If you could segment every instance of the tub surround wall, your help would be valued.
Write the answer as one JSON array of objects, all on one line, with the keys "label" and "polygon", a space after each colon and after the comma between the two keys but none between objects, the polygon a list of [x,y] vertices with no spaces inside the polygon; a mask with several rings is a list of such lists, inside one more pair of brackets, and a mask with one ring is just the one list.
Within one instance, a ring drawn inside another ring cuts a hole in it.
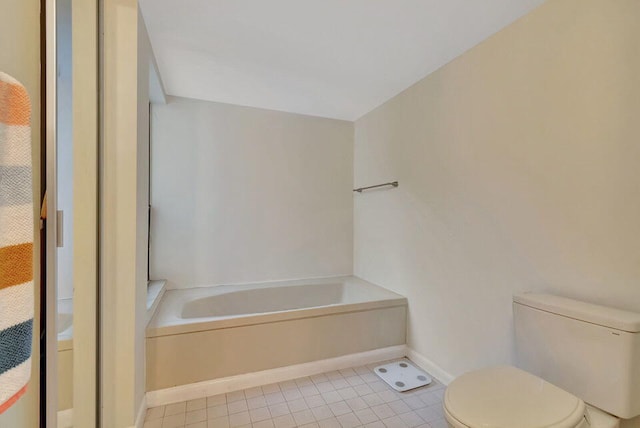
[{"label": "tub surround wall", "polygon": [[355,186],[399,179],[399,189],[355,195],[355,274],[408,297],[409,307],[408,345],[453,376],[484,366],[514,361],[511,298],[516,291],[539,290],[640,312],[640,221],[640,189],[637,178],[640,167],[640,86],[637,79],[640,74],[640,1],[603,2],[598,0],[552,0],[355,122]]},{"label": "tub surround wall", "polygon": [[152,109],[152,174],[151,277],[167,279],[169,288],[241,283],[352,274],[353,210],[352,196],[353,174],[353,124],[349,122],[229,105],[170,97],[167,105],[154,105]]}]

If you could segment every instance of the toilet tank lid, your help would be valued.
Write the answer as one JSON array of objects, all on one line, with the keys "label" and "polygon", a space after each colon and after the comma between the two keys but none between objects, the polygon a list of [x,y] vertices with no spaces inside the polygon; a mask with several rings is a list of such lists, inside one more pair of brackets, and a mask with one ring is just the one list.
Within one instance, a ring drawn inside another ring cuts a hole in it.
[{"label": "toilet tank lid", "polygon": [[575,300],[558,296],[548,294],[528,293],[513,295],[513,301],[516,303],[575,319],[610,328],[622,331],[634,333],[640,332],[640,313],[622,310]]}]

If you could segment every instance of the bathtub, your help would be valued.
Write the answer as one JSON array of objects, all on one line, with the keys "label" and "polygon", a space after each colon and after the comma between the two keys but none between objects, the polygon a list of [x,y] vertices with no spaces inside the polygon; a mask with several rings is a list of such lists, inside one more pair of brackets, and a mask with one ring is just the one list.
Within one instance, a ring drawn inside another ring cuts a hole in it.
[{"label": "bathtub", "polygon": [[230,376],[330,358],[392,346],[406,344],[406,298],[356,277],[351,276],[254,284],[170,290],[166,292],[146,330],[147,391],[151,391]]}]

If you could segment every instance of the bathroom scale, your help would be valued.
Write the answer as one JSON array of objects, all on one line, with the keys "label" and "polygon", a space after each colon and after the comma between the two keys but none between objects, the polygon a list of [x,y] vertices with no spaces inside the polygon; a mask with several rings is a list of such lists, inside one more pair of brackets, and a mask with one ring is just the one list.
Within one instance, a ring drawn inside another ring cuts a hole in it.
[{"label": "bathroom scale", "polygon": [[432,382],[432,378],[427,373],[416,367],[406,360],[400,360],[389,363],[374,368],[375,374],[396,391],[402,392],[428,385]]}]

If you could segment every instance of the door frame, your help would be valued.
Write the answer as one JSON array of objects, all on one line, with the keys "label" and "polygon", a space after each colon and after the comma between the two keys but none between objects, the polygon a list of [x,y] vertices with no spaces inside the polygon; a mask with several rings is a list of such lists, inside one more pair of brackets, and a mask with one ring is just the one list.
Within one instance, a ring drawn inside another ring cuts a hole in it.
[{"label": "door frame", "polygon": [[[99,89],[99,1],[95,0],[71,1],[72,13],[72,53],[81,51],[82,55],[72,54],[73,91],[72,100],[73,130],[73,212],[74,216],[73,259],[73,351],[74,355],[73,378],[73,422],[76,427],[91,428],[99,426],[98,386],[99,382],[99,307],[98,303],[99,277],[98,202],[100,98]],[[56,0],[45,0],[46,94],[46,122],[45,127],[47,207],[46,252],[46,356],[46,414],[41,416],[49,428],[57,427],[57,325],[56,214],[57,209],[56,198],[56,93],[57,75],[56,52]]]}]

